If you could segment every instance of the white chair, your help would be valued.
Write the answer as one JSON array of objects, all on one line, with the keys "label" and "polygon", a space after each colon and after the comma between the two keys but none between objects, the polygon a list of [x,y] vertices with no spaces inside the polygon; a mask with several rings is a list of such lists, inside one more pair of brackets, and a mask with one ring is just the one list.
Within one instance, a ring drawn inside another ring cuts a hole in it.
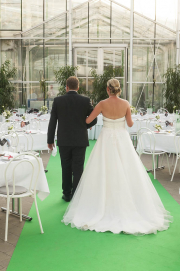
[{"label": "white chair", "polygon": [[142,125],[142,121],[140,120],[136,120],[136,132],[131,132],[129,133],[132,141],[133,143],[133,145],[136,149],[137,147],[137,135],[138,131],[141,127]]},{"label": "white chair", "polygon": [[159,108],[161,109],[158,109],[157,114],[162,114],[169,113],[167,109],[163,108]]},{"label": "white chair", "polygon": [[[171,179],[172,182],[174,177],[174,176],[178,161],[180,158],[180,131],[177,131],[174,136],[174,141],[176,152],[176,159],[174,168],[173,173]],[[173,155],[173,162],[174,160],[174,153]],[[180,165],[179,167],[179,174],[180,172]]]},{"label": "white chair", "polygon": [[29,125],[27,125],[31,128],[29,129],[37,132],[38,132],[39,128],[39,122],[36,120],[31,120]]},{"label": "white chair", "polygon": [[[21,154],[12,159],[8,164],[5,170],[5,186],[0,187],[0,197],[6,198],[7,200],[6,222],[5,225],[5,241],[7,241],[8,231],[8,222],[10,209],[9,207],[10,203],[10,199],[19,198],[20,200],[20,221],[22,221],[22,198],[26,197],[30,197],[34,198],[37,215],[41,232],[42,233],[44,233],[43,230],[41,221],[38,209],[36,197],[36,188],[39,175],[40,171],[40,163],[37,157],[29,153],[26,153],[27,156],[31,156],[35,159],[36,159],[38,169],[37,167],[36,176],[34,173],[35,169],[33,164],[31,160],[21,160],[15,163],[14,163],[16,159],[20,159],[26,154]],[[21,167],[23,163],[27,163],[30,168],[31,166],[31,172],[29,184],[29,188],[27,190],[25,187],[19,186],[16,185],[16,174],[17,170],[16,170],[20,165]],[[11,179],[9,179],[9,174],[8,174],[11,169]],[[11,184],[13,185],[9,185],[9,182],[13,183]],[[34,183],[33,185],[33,181],[34,179]]]},{"label": "white chair", "polygon": [[31,133],[28,134],[28,135],[31,139],[31,146],[30,144],[29,137],[28,140],[28,152],[34,155],[39,156],[40,156],[40,151],[38,152],[34,150],[34,141],[33,137]]},{"label": "white chair", "polygon": [[[156,149],[156,141],[154,133],[150,129],[143,127],[145,128],[141,128],[138,132],[138,153],[141,159],[141,155],[143,154],[152,155],[152,161],[154,174],[154,178],[156,178],[155,165],[155,158],[158,154],[158,156],[166,154],[169,171],[170,176],[171,174],[168,157],[167,153],[164,151]],[[146,136],[148,137],[149,147],[146,147],[144,143],[144,136]]]}]

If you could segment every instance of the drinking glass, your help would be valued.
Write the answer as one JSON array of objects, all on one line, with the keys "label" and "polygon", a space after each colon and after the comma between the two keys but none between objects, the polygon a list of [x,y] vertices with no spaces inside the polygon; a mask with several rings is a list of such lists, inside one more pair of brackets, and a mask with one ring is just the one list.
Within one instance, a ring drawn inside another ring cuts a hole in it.
[{"label": "drinking glass", "polygon": [[20,153],[26,152],[25,151],[25,144],[24,143],[20,143]]}]

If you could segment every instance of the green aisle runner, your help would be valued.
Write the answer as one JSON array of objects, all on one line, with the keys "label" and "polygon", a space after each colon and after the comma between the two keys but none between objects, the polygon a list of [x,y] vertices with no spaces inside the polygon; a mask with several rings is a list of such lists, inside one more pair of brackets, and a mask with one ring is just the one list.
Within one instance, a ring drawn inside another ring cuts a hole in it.
[{"label": "green aisle runner", "polygon": [[[34,271],[38,270],[67,271],[143,271],[161,271],[172,270],[170,271],[180,270],[180,206],[169,194],[158,181],[151,178],[167,210],[169,210],[174,217],[174,222],[167,231],[160,232],[156,235],[148,235],[139,237],[121,234],[116,235],[109,232],[103,233],[99,233],[87,231],[81,231],[64,225],[61,220],[68,204],[61,199],[61,171],[59,156],[51,157],[47,169],[49,170],[47,176],[51,194],[43,201],[38,200],[38,204],[41,218],[45,234],[41,235],[38,223],[34,203],[32,207],[29,215],[33,217],[32,222],[26,222],[15,250],[7,270],[10,271]],[[95,143],[95,141],[90,141],[90,146],[87,150],[86,157],[86,163]]]}]

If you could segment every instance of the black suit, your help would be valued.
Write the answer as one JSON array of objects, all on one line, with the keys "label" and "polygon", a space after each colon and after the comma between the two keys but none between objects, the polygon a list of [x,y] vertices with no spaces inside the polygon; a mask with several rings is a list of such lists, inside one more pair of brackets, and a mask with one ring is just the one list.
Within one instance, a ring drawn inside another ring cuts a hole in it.
[{"label": "black suit", "polygon": [[[78,184],[83,171],[86,147],[89,146],[88,135],[87,129],[93,126],[97,123],[97,118],[93,120],[93,122],[89,124],[86,124],[86,118],[93,111],[93,107],[90,102],[89,98],[80,95],[75,91],[70,91],[61,97],[55,97],[52,109],[51,116],[48,129],[48,144],[54,143],[54,138],[57,121],[58,119],[57,144],[59,147],[62,169],[62,182],[63,194],[67,196],[74,193],[76,188]],[[73,176],[73,184],[72,181],[72,174]]]}]

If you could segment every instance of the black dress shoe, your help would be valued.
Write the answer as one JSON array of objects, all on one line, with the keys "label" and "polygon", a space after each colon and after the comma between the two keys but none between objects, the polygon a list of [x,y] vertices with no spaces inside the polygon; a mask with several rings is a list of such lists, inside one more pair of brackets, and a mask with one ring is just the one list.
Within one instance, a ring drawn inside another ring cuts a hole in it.
[{"label": "black dress shoe", "polygon": [[71,195],[69,196],[63,195],[62,198],[64,200],[67,202],[70,202],[72,197]]}]

